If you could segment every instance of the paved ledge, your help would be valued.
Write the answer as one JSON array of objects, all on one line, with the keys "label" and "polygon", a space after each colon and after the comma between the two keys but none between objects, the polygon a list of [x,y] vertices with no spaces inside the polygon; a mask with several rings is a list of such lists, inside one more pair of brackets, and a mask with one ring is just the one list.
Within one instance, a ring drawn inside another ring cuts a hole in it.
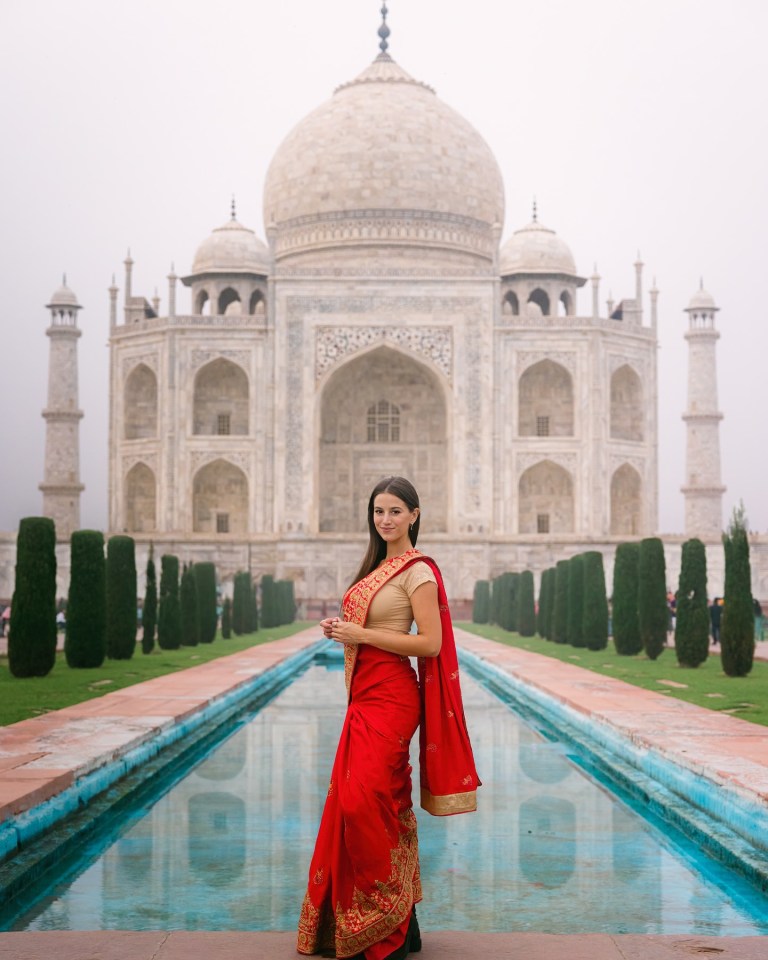
[{"label": "paved ledge", "polygon": [[734,790],[758,804],[768,815],[768,731],[764,726],[694,705],[628,684],[621,680],[592,673],[580,667],[482,638],[462,630],[455,630],[460,645],[484,661],[629,739],[636,747],[654,751],[683,768]]},{"label": "paved ledge", "polygon": [[[473,956],[485,960],[683,960],[687,958],[717,957],[726,960],[764,960],[768,952],[768,937],[731,938],[589,934],[568,936],[530,933],[508,934],[490,934],[425,931],[422,951],[418,960],[467,960]],[[245,960],[292,960],[297,957],[294,933],[253,933],[141,932],[106,931],[102,932],[48,932],[0,933],[0,960],[123,960]]]},{"label": "paved ledge", "polygon": [[0,824],[57,796],[85,776],[127,756],[162,733],[181,726],[203,710],[252,684],[254,679],[320,640],[319,628],[313,627],[282,639],[223,657],[216,660],[134,685],[79,704],[0,728]]}]

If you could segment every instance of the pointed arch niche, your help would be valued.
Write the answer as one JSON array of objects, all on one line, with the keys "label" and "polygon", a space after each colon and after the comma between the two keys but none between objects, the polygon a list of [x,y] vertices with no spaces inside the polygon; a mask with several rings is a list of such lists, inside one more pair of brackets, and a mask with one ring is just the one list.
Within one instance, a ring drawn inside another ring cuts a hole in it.
[{"label": "pointed arch niche", "polygon": [[611,378],[610,401],[610,435],[612,439],[639,441],[644,440],[643,427],[643,419],[644,413],[642,384],[639,376],[627,363],[615,370]]},{"label": "pointed arch niche", "polygon": [[431,532],[447,530],[447,479],[450,475],[448,456],[448,423],[445,394],[437,375],[415,358],[385,345],[350,360],[332,375],[323,389],[320,404],[319,473],[319,528],[321,532],[362,532],[367,529],[367,504],[371,489],[381,478],[390,475],[402,475],[412,480],[418,490],[425,518],[425,527]]},{"label": "pointed arch niche", "polygon": [[198,435],[247,435],[249,431],[249,390],[248,377],[242,368],[233,362],[220,358],[210,362],[200,369],[195,377],[193,411],[193,434]]},{"label": "pointed arch niche", "polygon": [[548,359],[544,359],[526,369],[519,380],[519,436],[574,436],[574,409],[573,384],[571,375],[562,365]]},{"label": "pointed arch niche", "polygon": [[563,468],[549,460],[544,460],[524,471],[519,482],[519,534],[558,534],[574,532],[574,497],[573,480],[571,474]]},{"label": "pointed arch niche", "polygon": [[624,464],[615,471],[611,480],[611,521],[610,530],[611,534],[636,536],[642,533],[642,482],[639,473],[631,466]]},{"label": "pointed arch niche", "polygon": [[203,467],[196,473],[193,482],[193,529],[195,533],[244,534],[248,532],[248,483],[245,473],[239,468],[224,459],[218,459]]},{"label": "pointed arch niche", "polygon": [[155,474],[144,462],[138,462],[127,473],[125,481],[125,530],[130,533],[152,532],[156,530],[156,505],[157,487]]},{"label": "pointed arch niche", "polygon": [[157,436],[158,405],[158,392],[156,375],[146,364],[140,363],[130,372],[125,382],[123,416],[125,440],[136,439],[153,438]]}]

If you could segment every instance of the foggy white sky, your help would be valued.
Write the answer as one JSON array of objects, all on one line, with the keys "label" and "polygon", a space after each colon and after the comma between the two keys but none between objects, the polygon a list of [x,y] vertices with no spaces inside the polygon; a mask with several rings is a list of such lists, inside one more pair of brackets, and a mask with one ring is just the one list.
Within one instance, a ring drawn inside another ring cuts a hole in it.
[{"label": "foggy white sky", "polygon": [[[687,358],[684,309],[701,278],[720,306],[718,358],[725,516],[743,498],[752,529],[768,530],[766,393],[768,352],[765,252],[768,223],[768,5],[762,0],[540,0],[532,2],[390,0],[391,55],[473,123],[493,148],[506,180],[506,236],[529,221],[532,197],[538,199],[539,219],[569,243],[581,274],[589,277],[595,262],[602,277],[601,299],[632,297],[637,249],[646,263],[646,291],[655,275],[660,292],[660,530],[682,532]],[[179,274],[188,273],[197,245],[229,216],[230,196],[236,194],[238,219],[263,236],[261,198],[265,171],[278,144],[294,124],[375,58],[380,0],[130,0],[4,0],[0,6],[0,244],[3,295],[0,440],[0,530],[14,530],[20,517],[40,513],[48,352],[46,304],[65,272],[82,305],[80,358],[82,524],[103,529],[107,520],[108,288],[113,272],[123,288],[122,262],[129,246],[134,260],[134,292],[150,298],[157,287],[167,310],[167,275],[172,260]],[[589,285],[580,294],[579,313],[591,312]],[[180,292],[179,312],[188,312],[188,290]]]}]

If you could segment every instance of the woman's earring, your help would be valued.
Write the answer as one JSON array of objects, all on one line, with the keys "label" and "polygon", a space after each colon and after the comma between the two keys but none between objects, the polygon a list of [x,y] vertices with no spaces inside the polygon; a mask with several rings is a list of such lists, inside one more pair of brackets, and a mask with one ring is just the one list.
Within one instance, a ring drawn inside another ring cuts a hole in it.
[{"label": "woman's earring", "polygon": [[409,533],[411,533],[413,529],[413,523],[409,524]]}]

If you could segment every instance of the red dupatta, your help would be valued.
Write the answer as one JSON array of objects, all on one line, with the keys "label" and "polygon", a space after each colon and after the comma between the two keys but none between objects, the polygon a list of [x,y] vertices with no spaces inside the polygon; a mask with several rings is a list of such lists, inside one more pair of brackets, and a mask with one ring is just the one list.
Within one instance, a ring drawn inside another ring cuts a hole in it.
[{"label": "red dupatta", "polygon": [[[441,650],[437,657],[418,657],[418,667],[421,702],[420,747],[421,807],[432,815],[443,816],[475,811],[477,807],[476,788],[481,785],[476,770],[464,714],[455,642],[445,588],[440,571],[435,561],[414,548],[384,563],[348,590],[343,601],[344,620],[365,626],[371,601],[378,590],[388,581],[419,560],[427,563],[436,576],[442,635]],[[345,648],[345,680],[349,696],[358,649],[357,645],[347,644]]]}]

